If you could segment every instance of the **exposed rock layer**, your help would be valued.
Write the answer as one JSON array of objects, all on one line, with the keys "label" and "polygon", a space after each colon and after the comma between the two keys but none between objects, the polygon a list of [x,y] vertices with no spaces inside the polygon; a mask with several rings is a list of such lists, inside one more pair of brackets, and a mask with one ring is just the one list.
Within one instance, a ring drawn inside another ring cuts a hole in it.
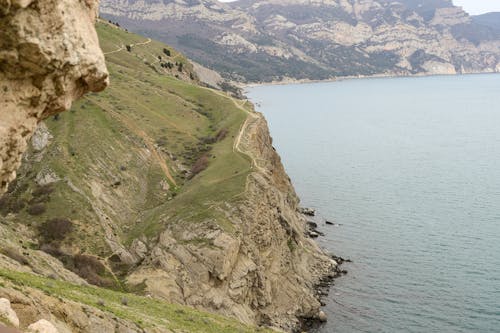
[{"label": "exposed rock layer", "polygon": [[0,4],[0,195],[6,190],[8,183],[14,179],[16,170],[20,166],[21,156],[27,147],[27,143],[41,119],[68,109],[73,101],[89,91],[100,91],[108,85],[108,75],[94,27],[99,2],[95,0],[2,0]]},{"label": "exposed rock layer", "polygon": [[[201,226],[196,224],[170,227],[160,235],[156,244],[144,258],[143,264],[130,275],[129,280],[132,284],[145,283],[150,295],[235,317],[249,324],[269,325],[290,331],[298,326],[300,318],[318,318],[320,303],[314,292],[314,285],[335,270],[336,263],[325,255],[311,239],[305,236],[306,220],[298,211],[298,199],[278,155],[273,148],[266,122],[259,113],[250,117],[242,138],[242,149],[256,160],[255,171],[249,175],[245,192],[239,202],[226,204],[220,208],[236,229],[231,233],[208,221]],[[204,239],[202,243],[195,241]]]},{"label": "exposed rock layer", "polygon": [[169,0],[140,1],[136,0],[103,0],[101,12],[104,16],[120,22],[132,30],[143,32],[174,45],[195,60],[224,74],[232,79],[246,81],[267,81],[289,79],[329,79],[340,76],[383,75],[445,74],[498,71],[500,60],[500,28],[494,16],[479,18],[471,16],[448,0],[419,1],[415,0],[322,0],[314,1],[292,0],[242,0],[227,4],[212,0],[179,1]]}]

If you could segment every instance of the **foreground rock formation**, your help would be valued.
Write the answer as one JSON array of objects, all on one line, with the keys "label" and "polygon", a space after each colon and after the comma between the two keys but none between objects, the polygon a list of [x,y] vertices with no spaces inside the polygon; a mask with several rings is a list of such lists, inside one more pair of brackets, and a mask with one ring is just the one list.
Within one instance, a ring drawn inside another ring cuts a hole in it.
[{"label": "foreground rock formation", "polygon": [[101,91],[108,85],[108,75],[95,31],[94,26],[97,14],[98,0],[2,0],[0,4],[0,195],[5,191],[9,182],[13,180],[28,142],[36,127],[41,120],[57,113],[68,109],[73,101],[89,91]]}]

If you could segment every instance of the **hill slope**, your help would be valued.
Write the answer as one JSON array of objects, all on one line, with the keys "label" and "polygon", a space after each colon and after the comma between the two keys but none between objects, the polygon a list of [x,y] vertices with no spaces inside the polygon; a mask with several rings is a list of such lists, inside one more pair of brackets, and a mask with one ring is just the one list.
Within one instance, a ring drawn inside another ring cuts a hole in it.
[{"label": "hill slope", "polygon": [[375,75],[448,74],[500,70],[500,38],[448,0],[401,0],[397,1],[381,0],[326,0],[314,1],[292,0],[243,0],[225,4],[214,0],[197,0],[185,2],[170,0],[133,1],[103,0],[101,4],[101,15],[116,20],[131,29],[170,43],[180,49],[195,60],[222,73],[227,77],[242,81],[267,81],[294,78],[324,79],[344,76]]},{"label": "hill slope", "polygon": [[[199,322],[193,326],[191,316],[212,320],[210,316],[172,305],[171,310],[185,315],[175,318],[154,309],[163,307],[161,301],[148,304],[147,299],[123,294],[149,295],[162,300],[234,317],[249,325],[270,325],[290,330],[298,325],[301,318],[317,317],[320,304],[314,290],[315,284],[335,270],[335,263],[325,256],[305,234],[305,219],[297,211],[298,199],[272,145],[265,121],[246,101],[234,99],[226,94],[200,85],[189,61],[169,46],[125,31],[102,21],[97,28],[111,78],[111,85],[104,93],[89,95],[74,105],[70,112],[51,118],[38,128],[17,179],[0,200],[0,231],[6,242],[0,245],[0,279],[0,296],[9,296],[20,309],[23,303],[15,292],[19,280],[29,294],[37,295],[40,289],[51,297],[39,297],[33,306],[65,307],[55,299],[92,305],[99,295],[112,305],[100,309],[143,327],[179,328],[186,332],[205,332]],[[213,331],[253,330],[233,321],[214,316]],[[30,275],[16,275],[15,270],[60,280],[60,288],[41,288],[48,280]],[[51,313],[61,325],[74,327],[76,319],[57,313]],[[140,306],[125,311],[116,301],[124,296]],[[76,286],[86,283],[117,291],[109,291]],[[153,320],[138,319],[151,309]],[[161,322],[160,316],[168,316],[168,323]]]}]

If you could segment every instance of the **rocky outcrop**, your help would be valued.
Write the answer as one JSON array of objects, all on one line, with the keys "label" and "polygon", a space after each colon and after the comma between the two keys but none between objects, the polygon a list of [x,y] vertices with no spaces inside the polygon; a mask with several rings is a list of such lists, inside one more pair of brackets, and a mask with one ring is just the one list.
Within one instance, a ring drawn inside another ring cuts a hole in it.
[{"label": "rocky outcrop", "polygon": [[0,194],[6,190],[8,183],[14,179],[16,170],[20,166],[21,156],[27,147],[27,143],[38,124],[42,119],[68,109],[73,101],[89,91],[99,91],[105,88],[108,82],[108,75],[98,41],[94,26],[97,14],[98,0],[1,0],[0,5],[0,182]]},{"label": "rocky outcrop", "polygon": [[132,284],[145,284],[147,292],[153,296],[235,317],[242,321],[250,324],[269,325],[290,331],[298,326],[300,318],[318,318],[320,305],[314,291],[316,283],[335,269],[336,263],[324,254],[312,240],[305,236],[306,220],[298,210],[299,201],[277,154],[273,148],[266,123],[262,116],[255,114],[248,119],[239,148],[254,159],[254,171],[248,176],[246,190],[238,202],[226,202],[220,210],[232,223],[232,230],[226,230],[209,219],[200,224],[185,224],[169,226],[158,238],[138,269],[129,276],[128,282]]},{"label": "rocky outcrop", "polygon": [[19,327],[19,320],[16,313],[12,308],[9,300],[5,298],[0,298],[0,321],[5,322],[15,327]]},{"label": "rocky outcrop", "polygon": [[59,332],[55,326],[49,321],[44,319],[40,319],[39,321],[28,326],[27,331],[27,333],[59,333]]},{"label": "rocky outcrop", "polygon": [[[144,330],[131,321],[120,319],[108,312],[99,309],[95,307],[61,298],[51,296],[39,290],[26,286],[21,292],[18,287],[13,285],[7,281],[2,281],[5,283],[0,290],[0,296],[5,297],[0,299],[0,307],[4,302],[8,303],[11,314],[17,321],[13,322],[9,321],[6,323],[11,327],[17,327],[26,333],[63,333],[80,332],[84,333],[109,332],[121,333],[125,332],[130,333],[142,333],[146,332],[151,333],[171,333],[167,330]],[[0,319],[0,332],[2,327]],[[10,307],[11,303],[15,311]]]}]

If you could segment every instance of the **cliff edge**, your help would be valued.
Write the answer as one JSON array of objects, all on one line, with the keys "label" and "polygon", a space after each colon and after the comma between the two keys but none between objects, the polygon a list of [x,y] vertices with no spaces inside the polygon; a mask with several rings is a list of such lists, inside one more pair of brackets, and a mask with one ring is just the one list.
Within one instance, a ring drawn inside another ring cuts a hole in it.
[{"label": "cliff edge", "polygon": [[[20,316],[21,328],[43,318],[70,331],[95,332],[95,316],[104,320],[98,324],[110,326],[115,317],[121,319],[110,332],[122,332],[125,325],[132,332],[245,332],[268,331],[258,325],[293,331],[300,327],[301,319],[317,319],[320,314],[316,286],[325,277],[333,276],[337,265],[308,237],[305,217],[298,212],[299,200],[275,150],[264,118],[247,102],[200,84],[189,60],[168,45],[128,32],[109,22],[100,21],[96,26],[113,84],[101,94],[88,94],[72,106],[70,112],[48,118],[39,125],[25,154],[16,179],[0,200],[0,284],[0,297],[8,298]],[[47,102],[33,122],[65,108],[47,107],[60,104]],[[21,286],[24,295],[33,295],[34,301],[29,302],[15,291]],[[86,316],[76,310],[84,304]],[[55,89],[52,101],[60,96]]]},{"label": "cliff edge", "polygon": [[248,174],[245,188],[237,200],[225,202],[216,209],[230,221],[233,228],[228,230],[209,220],[199,224],[173,224],[161,233],[139,267],[130,274],[128,281],[133,284],[145,283],[147,292],[154,296],[235,317],[245,323],[276,327],[290,332],[300,326],[300,319],[318,319],[320,303],[315,294],[315,285],[335,271],[338,264],[321,251],[314,241],[306,236],[306,219],[298,211],[299,200],[274,148],[265,119],[260,113],[250,112],[235,142],[235,149],[239,150],[252,158],[252,171]]}]

